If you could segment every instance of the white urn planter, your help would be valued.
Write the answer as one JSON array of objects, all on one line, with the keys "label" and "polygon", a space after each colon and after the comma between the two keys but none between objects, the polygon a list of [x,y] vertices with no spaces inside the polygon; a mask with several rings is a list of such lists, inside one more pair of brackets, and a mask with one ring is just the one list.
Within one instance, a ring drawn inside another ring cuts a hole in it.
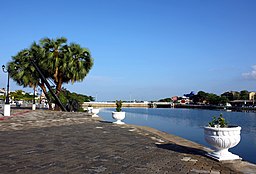
[{"label": "white urn planter", "polygon": [[112,123],[119,124],[125,124],[125,123],[121,121],[125,118],[125,112],[112,112],[112,118],[118,121]]},{"label": "white urn planter", "polygon": [[240,137],[241,127],[239,126],[230,126],[228,127],[223,127],[225,128],[219,127],[204,127],[204,133],[206,142],[213,146],[215,151],[207,154],[207,156],[208,156],[215,159],[219,161],[227,160],[231,160],[242,159],[237,155],[233,154],[227,150],[237,145],[240,141],[241,138]]},{"label": "white urn planter", "polygon": [[87,112],[89,113],[93,113],[92,112],[93,107],[88,106],[87,108]]},{"label": "white urn planter", "polygon": [[99,117],[97,114],[99,113],[100,109],[96,108],[92,108],[94,109],[91,109],[92,117]]}]

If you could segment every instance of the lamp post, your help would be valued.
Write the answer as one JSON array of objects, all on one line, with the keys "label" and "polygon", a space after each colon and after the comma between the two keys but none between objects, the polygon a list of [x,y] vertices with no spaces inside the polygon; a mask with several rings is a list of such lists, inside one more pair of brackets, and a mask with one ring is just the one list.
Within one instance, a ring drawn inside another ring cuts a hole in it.
[{"label": "lamp post", "polygon": [[10,70],[6,69],[5,65],[2,65],[2,69],[5,74],[6,72],[8,76],[7,87],[7,92],[6,99],[4,107],[4,116],[10,116],[10,109],[9,94],[9,71]]}]

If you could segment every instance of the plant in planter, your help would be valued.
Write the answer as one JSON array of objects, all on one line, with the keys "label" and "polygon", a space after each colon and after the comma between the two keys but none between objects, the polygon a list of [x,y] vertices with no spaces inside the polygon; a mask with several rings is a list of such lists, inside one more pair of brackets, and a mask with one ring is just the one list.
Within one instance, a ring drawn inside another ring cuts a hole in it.
[{"label": "plant in planter", "polygon": [[112,118],[118,121],[114,122],[114,123],[119,124],[125,124],[125,123],[121,121],[125,118],[125,112],[122,112],[122,102],[123,101],[119,100],[120,101],[116,100],[116,112],[112,112]]},{"label": "plant in planter", "polygon": [[207,156],[211,157],[219,161],[227,160],[242,159],[237,155],[233,154],[227,150],[237,145],[240,141],[240,135],[241,127],[239,126],[229,126],[223,117],[221,113],[220,115],[217,119],[214,115],[212,122],[209,122],[208,126],[204,127],[204,133],[206,142],[213,146],[214,147],[214,151],[210,153],[207,154]]},{"label": "plant in planter", "polygon": [[225,117],[224,119],[221,113],[220,115],[216,120],[216,116],[213,116],[213,120],[212,121],[208,123],[209,127],[223,127],[221,128],[225,127],[229,127],[226,125],[228,125],[225,119]]}]

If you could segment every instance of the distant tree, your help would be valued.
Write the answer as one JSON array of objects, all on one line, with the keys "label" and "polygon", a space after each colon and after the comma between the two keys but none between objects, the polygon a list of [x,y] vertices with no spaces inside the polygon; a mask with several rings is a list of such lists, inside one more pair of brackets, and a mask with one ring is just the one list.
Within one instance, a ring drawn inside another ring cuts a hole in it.
[{"label": "distant tree", "polygon": [[14,92],[10,92],[10,94],[11,98],[15,100],[19,100],[23,99],[24,95],[23,97],[23,94],[16,91]]},{"label": "distant tree", "polygon": [[233,100],[239,100],[240,98],[240,93],[236,91],[234,92],[233,93]]},{"label": "distant tree", "polygon": [[160,99],[159,102],[172,102],[172,99],[170,98],[163,98],[165,99]]},{"label": "distant tree", "polygon": [[221,95],[221,96],[226,97],[229,101],[238,100],[240,99],[240,93],[236,91],[229,91],[231,92],[226,92],[222,94]]},{"label": "distant tree", "polygon": [[33,100],[33,95],[29,95],[29,93],[28,93],[23,94],[25,93],[21,90],[17,90],[13,92],[10,92],[10,94],[11,98],[15,100],[16,102],[18,100],[31,101]]},{"label": "distant tree", "polygon": [[221,94],[221,97],[225,97],[229,100],[227,101],[232,101],[233,99],[233,93],[229,92],[224,92],[226,93]]},{"label": "distant tree", "polygon": [[243,100],[248,100],[249,98],[249,92],[247,90],[243,90],[241,91],[240,92],[240,98],[238,99]]},{"label": "distant tree", "polygon": [[[2,96],[1,94],[0,99],[1,100],[5,100],[5,96]],[[1,102],[0,101],[0,103],[1,103]]]},{"label": "distant tree", "polygon": [[220,103],[220,97],[218,95],[211,93],[209,93],[206,98],[206,99],[208,103],[208,104],[217,105]]},{"label": "distant tree", "polygon": [[219,100],[219,104],[225,105],[230,101],[224,96],[220,96]]},{"label": "distant tree", "polygon": [[[91,101],[95,101],[95,98],[91,96],[89,96],[89,99],[88,97],[87,102]],[[86,101],[85,100],[85,102],[86,102]]]},{"label": "distant tree", "polygon": [[202,102],[206,100],[208,93],[207,93],[203,91],[199,91],[197,94],[197,99],[198,97],[199,102]]},{"label": "distant tree", "polygon": [[227,97],[223,96],[219,96],[215,94],[211,93],[207,93],[203,91],[199,91],[196,95],[192,96],[191,99],[193,102],[194,103],[201,103],[205,101],[208,104],[215,105],[226,104],[228,101]]},{"label": "distant tree", "polygon": [[23,100],[28,101],[33,101],[34,96],[29,94],[30,93],[25,93],[24,97],[23,95]]},{"label": "distant tree", "polygon": [[194,96],[190,97],[190,100],[194,101],[192,102],[196,104],[200,102],[200,97],[199,99],[198,95],[192,95]]}]

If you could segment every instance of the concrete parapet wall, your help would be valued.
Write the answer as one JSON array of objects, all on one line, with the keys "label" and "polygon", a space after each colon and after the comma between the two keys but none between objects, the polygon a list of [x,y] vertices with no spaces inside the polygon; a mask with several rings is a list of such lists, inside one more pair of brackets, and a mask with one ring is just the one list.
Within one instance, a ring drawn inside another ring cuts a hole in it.
[{"label": "concrete parapet wall", "polygon": [[[116,106],[117,105],[113,102],[114,103],[106,102],[84,102],[82,106],[82,107],[86,109],[89,105],[90,106],[97,108],[113,108],[111,107],[115,108]],[[148,103],[122,103],[122,107],[143,107],[147,108],[149,107]]]}]

